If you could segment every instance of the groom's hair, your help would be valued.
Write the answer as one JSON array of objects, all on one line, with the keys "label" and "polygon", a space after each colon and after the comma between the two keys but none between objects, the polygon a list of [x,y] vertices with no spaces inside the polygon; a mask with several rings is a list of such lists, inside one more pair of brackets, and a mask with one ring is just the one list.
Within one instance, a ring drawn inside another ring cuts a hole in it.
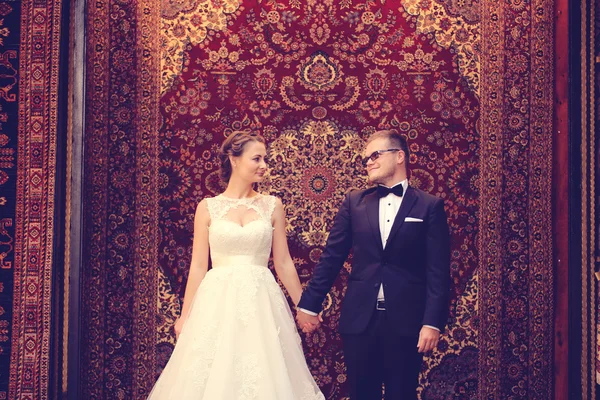
[{"label": "groom's hair", "polygon": [[405,163],[408,167],[410,155],[410,152],[405,135],[401,135],[396,129],[389,129],[387,130],[380,130],[373,133],[367,140],[367,144],[376,139],[383,138],[387,139],[391,147],[400,149],[404,152],[405,156]]}]

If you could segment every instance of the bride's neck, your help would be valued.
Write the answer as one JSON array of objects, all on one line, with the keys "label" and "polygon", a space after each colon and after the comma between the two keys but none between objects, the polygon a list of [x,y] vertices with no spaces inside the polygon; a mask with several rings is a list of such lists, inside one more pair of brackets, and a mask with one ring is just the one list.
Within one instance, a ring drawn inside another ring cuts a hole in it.
[{"label": "bride's neck", "polygon": [[226,189],[222,194],[227,197],[232,198],[239,199],[253,197],[256,193],[251,183],[249,184],[246,182],[242,182],[232,177],[229,182]]}]

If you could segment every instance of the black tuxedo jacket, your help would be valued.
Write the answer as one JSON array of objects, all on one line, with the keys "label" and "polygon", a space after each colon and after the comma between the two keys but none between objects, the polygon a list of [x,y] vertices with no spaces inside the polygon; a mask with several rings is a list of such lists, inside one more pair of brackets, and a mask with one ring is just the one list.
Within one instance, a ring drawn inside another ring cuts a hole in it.
[{"label": "black tuxedo jacket", "polygon": [[[353,263],[339,321],[339,331],[343,334],[359,334],[365,330],[375,310],[379,287],[383,282],[387,317],[393,329],[401,336],[417,336],[423,325],[432,325],[444,331],[449,310],[450,260],[449,229],[442,199],[409,186],[394,221],[385,250],[382,245],[379,224],[379,200],[375,188],[352,192],[347,195],[337,214],[326,245],[312,277],[297,307],[316,312],[320,311],[324,298],[333,284],[351,249],[353,249]],[[407,216],[414,221],[406,221]]]}]

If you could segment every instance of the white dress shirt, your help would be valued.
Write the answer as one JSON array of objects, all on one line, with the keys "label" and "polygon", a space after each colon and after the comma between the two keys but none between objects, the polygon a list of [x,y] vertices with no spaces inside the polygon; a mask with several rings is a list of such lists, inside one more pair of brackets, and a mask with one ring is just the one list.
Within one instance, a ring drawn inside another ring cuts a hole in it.
[{"label": "white dress shirt", "polygon": [[[379,226],[381,239],[383,248],[385,249],[389,235],[395,219],[404,197],[400,197],[390,192],[389,194],[379,199]],[[408,185],[408,181],[406,179],[390,187],[391,188],[400,185],[402,185],[404,193],[406,192]],[[383,286],[383,282],[380,287],[377,299],[381,301],[385,299]]]}]

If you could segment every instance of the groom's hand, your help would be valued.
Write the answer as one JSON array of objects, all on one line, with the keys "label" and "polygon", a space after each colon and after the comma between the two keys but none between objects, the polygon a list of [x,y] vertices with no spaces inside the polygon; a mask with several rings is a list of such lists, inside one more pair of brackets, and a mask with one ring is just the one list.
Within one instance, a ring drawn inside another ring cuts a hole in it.
[{"label": "groom's hand", "polygon": [[310,315],[300,310],[297,310],[296,318],[298,325],[304,333],[309,333],[313,331],[319,327],[321,322],[323,322],[321,315],[315,316]]},{"label": "groom's hand", "polygon": [[425,353],[430,351],[434,349],[437,345],[439,340],[440,334],[438,330],[425,326],[423,326],[420,332],[417,347],[419,353]]}]

